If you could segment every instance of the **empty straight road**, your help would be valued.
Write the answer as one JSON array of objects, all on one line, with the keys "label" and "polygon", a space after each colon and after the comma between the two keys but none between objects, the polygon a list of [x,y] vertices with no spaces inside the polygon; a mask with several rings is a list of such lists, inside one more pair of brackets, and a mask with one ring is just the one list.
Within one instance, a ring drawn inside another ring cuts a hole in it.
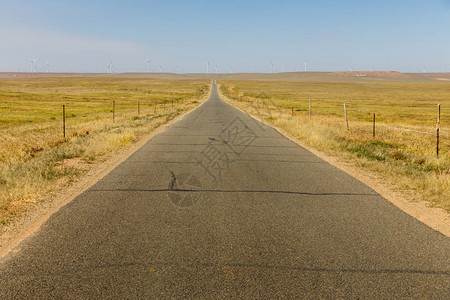
[{"label": "empty straight road", "polygon": [[58,211],[32,236],[23,241],[17,249],[4,258],[0,266],[0,298],[229,298],[391,298],[450,299],[449,238],[429,228],[400,210],[362,183],[312,154],[283,136],[275,130],[258,122],[221,100],[214,83],[209,99],[194,111],[153,138],[103,179]]}]

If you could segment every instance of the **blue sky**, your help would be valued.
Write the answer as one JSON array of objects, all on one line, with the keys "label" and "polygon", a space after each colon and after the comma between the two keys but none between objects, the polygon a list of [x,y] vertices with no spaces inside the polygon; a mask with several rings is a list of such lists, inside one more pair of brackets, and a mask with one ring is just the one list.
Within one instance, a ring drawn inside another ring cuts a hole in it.
[{"label": "blue sky", "polygon": [[205,62],[210,62],[213,71],[216,64],[219,72],[249,72],[269,72],[272,61],[276,72],[303,69],[304,61],[309,60],[308,69],[315,71],[358,70],[396,70],[406,72],[435,72],[450,71],[450,0],[401,0],[355,1],[351,0],[281,1],[205,1],[201,0],[179,1],[124,1],[82,0],[74,1],[58,0],[12,1],[0,0],[0,71],[28,71],[30,67],[29,58],[37,58],[37,71],[45,71],[47,61],[51,71],[66,72],[105,72],[107,63],[112,60],[115,72],[143,72],[147,70],[146,59],[152,59],[151,71],[176,71],[180,68],[182,72],[205,72]]}]

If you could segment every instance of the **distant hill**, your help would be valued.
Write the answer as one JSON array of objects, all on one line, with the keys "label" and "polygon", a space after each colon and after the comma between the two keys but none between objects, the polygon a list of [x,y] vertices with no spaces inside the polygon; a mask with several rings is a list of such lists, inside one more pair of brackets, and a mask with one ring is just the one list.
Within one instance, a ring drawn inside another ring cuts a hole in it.
[{"label": "distant hill", "polygon": [[347,72],[334,72],[331,74],[335,74],[339,76],[348,77],[371,77],[388,78],[392,78],[407,77],[407,74],[398,72],[396,71],[349,71]]}]

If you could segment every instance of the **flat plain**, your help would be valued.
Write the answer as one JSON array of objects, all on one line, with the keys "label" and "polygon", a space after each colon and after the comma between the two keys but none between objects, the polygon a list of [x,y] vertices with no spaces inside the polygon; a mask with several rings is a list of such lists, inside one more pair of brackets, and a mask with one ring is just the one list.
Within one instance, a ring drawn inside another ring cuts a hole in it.
[{"label": "flat plain", "polygon": [[[406,196],[411,201],[423,200],[430,205],[450,210],[450,144],[449,140],[450,74],[405,74],[393,72],[344,72],[338,73],[225,74],[216,75],[223,93],[234,105],[279,127],[318,150],[343,159],[366,171]],[[37,205],[51,192],[66,185],[79,177],[96,162],[135,141],[144,133],[152,130],[186,110],[196,106],[209,90],[210,76],[201,75],[149,74],[43,74],[39,75],[25,74],[4,74],[0,80],[0,134],[2,141],[0,148],[0,223],[6,224],[29,207]],[[438,102],[441,106],[439,158],[436,158],[436,123]],[[66,139],[62,135],[62,104],[66,108]],[[346,126],[343,103],[347,108],[349,130]],[[373,137],[373,113],[376,117],[376,137]],[[309,121],[309,99],[313,110]]]}]

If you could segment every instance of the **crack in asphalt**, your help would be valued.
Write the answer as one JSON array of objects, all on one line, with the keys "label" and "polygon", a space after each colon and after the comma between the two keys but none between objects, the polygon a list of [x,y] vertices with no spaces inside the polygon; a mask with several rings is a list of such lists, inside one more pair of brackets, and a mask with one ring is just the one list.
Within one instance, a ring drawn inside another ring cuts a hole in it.
[{"label": "crack in asphalt", "polygon": [[241,268],[267,269],[276,270],[289,270],[303,272],[314,272],[337,273],[371,274],[408,274],[431,275],[437,275],[450,276],[450,270],[431,270],[409,269],[361,269],[343,268],[307,267],[293,266],[254,264],[237,263],[231,264],[221,264],[209,262],[197,263],[187,263],[179,262],[175,263],[165,262],[139,263],[141,262],[129,262],[131,263],[115,264],[111,264],[92,266],[80,268],[73,268],[68,271],[44,273],[39,275],[33,275],[29,276],[21,274],[8,273],[6,274],[0,274],[0,278],[11,277],[28,277],[32,278],[44,276],[65,276],[71,274],[76,274],[81,271],[94,270],[113,268],[131,267],[138,266],[146,269],[157,266],[193,268],[198,267],[207,267],[220,269],[224,267]]},{"label": "crack in asphalt", "polygon": [[373,193],[374,194],[366,193],[320,193],[300,192],[288,191],[266,190],[228,190],[206,189],[199,190],[187,189],[92,189],[86,192],[113,192],[117,191],[122,192],[171,192],[175,191],[180,192],[187,192],[210,193],[262,193],[285,194],[307,195],[312,196],[378,196],[380,195]]}]

